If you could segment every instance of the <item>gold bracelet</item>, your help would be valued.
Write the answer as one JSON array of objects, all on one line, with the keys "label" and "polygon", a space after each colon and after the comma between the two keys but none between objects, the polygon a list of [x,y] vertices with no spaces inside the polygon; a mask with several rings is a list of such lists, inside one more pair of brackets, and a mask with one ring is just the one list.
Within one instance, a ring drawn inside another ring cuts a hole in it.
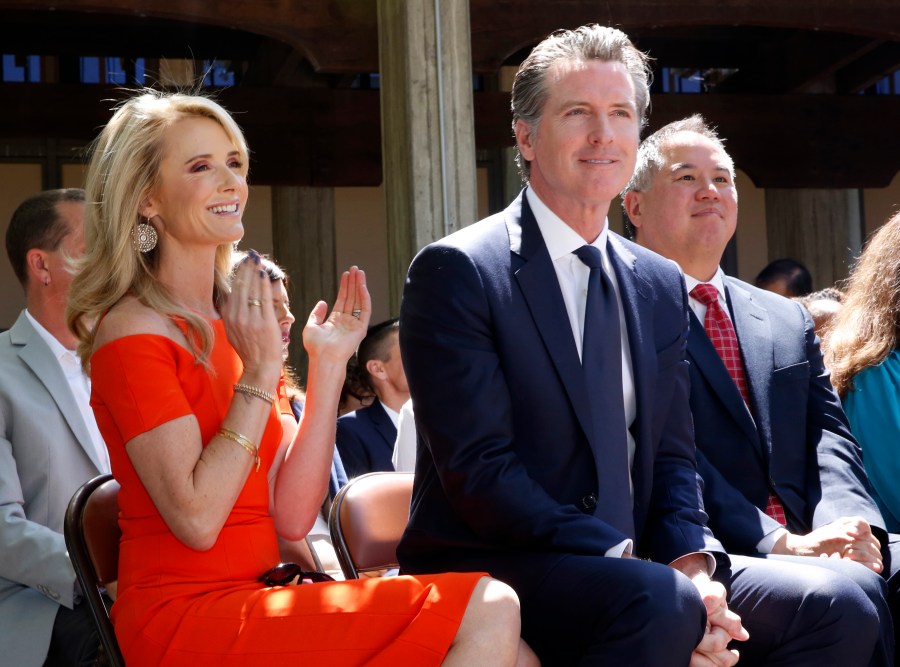
[{"label": "gold bracelet", "polygon": [[258,473],[260,466],[260,460],[258,452],[258,446],[243,435],[223,427],[218,430],[217,435],[234,442],[238,444],[247,451],[250,455],[254,457],[255,463],[255,469]]},{"label": "gold bracelet", "polygon": [[264,400],[270,404],[274,404],[276,400],[276,396],[272,394],[254,386],[241,383],[236,383],[233,387],[235,391],[243,393]]}]

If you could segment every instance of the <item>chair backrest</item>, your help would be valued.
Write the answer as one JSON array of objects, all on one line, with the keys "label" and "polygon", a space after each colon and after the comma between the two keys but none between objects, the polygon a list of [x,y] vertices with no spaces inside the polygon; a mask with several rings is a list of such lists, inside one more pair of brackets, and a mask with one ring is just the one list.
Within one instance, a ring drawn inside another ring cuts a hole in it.
[{"label": "chair backrest", "polygon": [[97,627],[101,642],[111,665],[115,667],[124,667],[124,663],[101,591],[103,587],[116,581],[117,577],[120,531],[118,523],[118,500],[119,484],[111,475],[105,474],[97,477],[84,484],[74,495],[67,508],[64,524],[64,534],[66,543],[79,583]]},{"label": "chair backrest", "polygon": [[408,522],[414,474],[410,472],[376,472],[362,475],[353,479],[341,489],[334,499],[329,517],[329,527],[332,541],[345,577],[349,579],[357,579],[361,573],[398,567],[396,548]]}]

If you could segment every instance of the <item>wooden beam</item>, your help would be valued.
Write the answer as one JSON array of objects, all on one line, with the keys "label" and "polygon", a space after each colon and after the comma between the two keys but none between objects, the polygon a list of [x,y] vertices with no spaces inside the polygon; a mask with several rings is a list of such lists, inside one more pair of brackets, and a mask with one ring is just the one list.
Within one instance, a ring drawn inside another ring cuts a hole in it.
[{"label": "wooden beam", "polygon": [[894,125],[900,116],[900,96],[894,96],[768,95],[711,95],[654,95],[649,131],[693,113],[702,113],[709,122],[716,126],[737,166],[748,174],[758,188],[878,188],[888,186],[900,167],[900,134],[883,130]]},{"label": "wooden beam", "polygon": [[861,35],[879,39],[900,40],[900,13],[895,0],[871,0],[865,3],[865,8],[838,0],[756,0],[749,2],[742,0],[696,0],[687,8],[682,0],[610,0],[600,3],[583,0],[557,0],[550,2],[539,0],[471,0],[473,69],[480,72],[496,71],[509,57],[526,47],[533,46],[555,28],[572,28],[593,22],[621,27],[628,35],[648,27],[657,28],[717,26],[753,26],[828,31]]},{"label": "wooden beam", "polygon": [[738,72],[715,89],[715,93],[770,94],[785,94],[811,92],[823,92],[821,88],[834,89],[833,75],[840,69],[852,63],[878,47],[881,41],[853,35],[798,31],[788,31],[780,40],[775,33],[757,45],[755,54],[740,67]]},{"label": "wooden beam", "polygon": [[[864,8],[839,0],[694,0],[687,12],[682,0],[608,0],[600,5],[594,0],[469,0],[472,31],[473,71],[494,73],[510,56],[537,43],[554,28],[573,27],[592,22],[621,26],[629,34],[651,29],[751,26],[839,32],[887,40],[900,40],[900,15],[895,0],[867,0]],[[279,39],[304,54],[320,72],[359,73],[378,71],[376,3],[369,0],[269,0],[265,2],[184,2],[180,0],[55,0],[50,8],[44,0],[0,0],[0,11],[28,11],[46,19],[53,11],[83,13],[90,16],[117,15],[138,20],[146,17],[228,28]]]},{"label": "wooden beam", "polygon": [[171,58],[248,60],[254,57],[264,37],[247,31],[207,24],[168,20],[145,16],[113,14],[99,14],[65,11],[26,11],[4,12],[0,3],[0,43],[3,54],[29,55],[52,55],[72,57],[86,56]]},{"label": "wooden beam", "polygon": [[[377,31],[375,2],[352,0],[272,0],[265,2],[185,2],[181,0],[55,0],[50,8],[43,0],[0,0],[0,10],[33,10],[45,17],[53,11],[89,13],[96,15],[110,14],[130,17],[136,21],[146,17],[228,28],[270,37],[283,41],[304,54],[320,72],[372,72],[378,69]],[[82,47],[90,46],[82,41]]]},{"label": "wooden beam", "polygon": [[[653,95],[651,129],[693,113],[702,113],[722,134],[735,161],[759,187],[872,188],[886,187],[900,168],[900,133],[883,131],[900,119],[900,96],[748,95]],[[378,91],[293,88],[236,88],[219,91],[219,97],[244,129],[252,150],[251,179],[254,183],[318,186],[369,186],[381,183],[380,109]],[[121,99],[122,92],[110,87],[22,84],[0,84],[0,141],[27,138],[42,141],[48,136],[87,143],[109,119],[114,99]],[[473,94],[477,150],[513,146],[508,94],[499,92]]]},{"label": "wooden beam", "polygon": [[850,94],[857,93],[875,84],[879,79],[896,71],[900,65],[900,42],[887,42],[838,72],[836,76],[837,93]]},{"label": "wooden beam", "polygon": [[[244,131],[251,149],[251,181],[259,184],[317,186],[375,186],[381,183],[380,116],[378,91],[293,88],[237,88],[217,90],[217,98],[232,112]],[[37,142],[50,134],[61,139],[89,143],[112,115],[111,108],[124,96],[120,89],[104,86],[33,84],[0,84],[0,143],[5,139],[33,138]]]},{"label": "wooden beam", "polygon": [[[900,116],[900,96],[764,95],[681,94],[677,95],[652,95],[650,125],[644,136],[670,122],[700,112],[711,124],[716,125],[738,167],[748,174],[758,187],[823,188],[879,188],[888,186],[900,168],[900,134],[883,129],[893,127]],[[505,93],[475,93],[476,142],[479,149],[514,145],[510,128],[509,95]]]}]

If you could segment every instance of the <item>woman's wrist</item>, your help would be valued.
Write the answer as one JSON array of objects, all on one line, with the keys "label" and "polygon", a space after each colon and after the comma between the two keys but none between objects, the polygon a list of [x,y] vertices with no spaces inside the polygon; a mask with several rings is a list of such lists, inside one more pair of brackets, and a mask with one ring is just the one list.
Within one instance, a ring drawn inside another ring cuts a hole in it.
[{"label": "woman's wrist", "polygon": [[246,368],[236,383],[256,388],[264,392],[274,394],[277,390],[278,385],[282,372],[282,365],[270,368],[258,368],[250,369]]},{"label": "woman's wrist", "polygon": [[234,384],[233,387],[234,391],[252,397],[259,399],[269,404],[275,404],[277,398],[276,393],[268,392],[256,386],[239,382]]},{"label": "woman's wrist", "polygon": [[347,359],[341,361],[335,358],[318,356],[308,358],[307,373],[308,383],[316,382],[318,385],[333,384],[340,388],[343,384],[346,376],[347,364]]}]

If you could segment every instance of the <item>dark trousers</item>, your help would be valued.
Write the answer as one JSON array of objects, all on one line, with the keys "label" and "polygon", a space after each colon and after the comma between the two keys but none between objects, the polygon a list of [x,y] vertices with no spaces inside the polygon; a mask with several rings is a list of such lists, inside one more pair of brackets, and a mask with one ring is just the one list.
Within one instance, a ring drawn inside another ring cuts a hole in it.
[{"label": "dark trousers", "polygon": [[60,606],[54,622],[48,654],[43,667],[92,667],[97,659],[99,648],[99,638],[87,604],[81,603],[70,609]]},{"label": "dark trousers", "polygon": [[[574,555],[544,555],[543,571],[538,554],[515,560],[494,574],[514,586],[519,594],[522,606],[523,636],[537,653],[544,667],[635,665],[658,667],[685,667],[702,635],[706,613],[696,588],[685,576],[665,565],[636,560]],[[729,590],[729,607],[740,615],[751,637],[747,642],[733,642],[741,654],[740,666],[795,667],[888,667],[894,651],[889,629],[881,630],[879,614],[885,610],[871,600],[883,593],[883,581],[858,564],[835,561],[821,566],[761,558],[734,556],[730,566],[719,566],[714,577]],[[853,577],[869,586],[868,593]]]},{"label": "dark trousers", "polygon": [[718,569],[714,578],[722,582],[729,591],[729,607],[740,615],[751,638],[746,642],[733,642],[741,654],[740,666],[763,665],[767,667],[810,667],[867,666],[890,667],[893,663],[893,635],[890,616],[886,602],[886,586],[881,577],[858,563],[842,560],[784,556],[751,557],[731,556],[732,566]]},{"label": "dark trousers", "polygon": [[[891,532],[885,539],[882,535],[882,553],[885,570],[883,575],[887,582],[888,591],[887,596],[888,602],[894,622],[894,632],[895,646],[900,645],[900,535]],[[900,663],[900,661],[895,658],[895,662]]]},{"label": "dark trousers", "polygon": [[558,559],[544,577],[538,569],[533,571],[534,581],[509,582],[519,591],[522,608],[523,637],[539,656],[543,667],[565,667],[605,665],[687,666],[692,651],[702,637],[705,621],[704,605],[695,586],[684,576],[667,566],[639,560],[570,555]]}]

